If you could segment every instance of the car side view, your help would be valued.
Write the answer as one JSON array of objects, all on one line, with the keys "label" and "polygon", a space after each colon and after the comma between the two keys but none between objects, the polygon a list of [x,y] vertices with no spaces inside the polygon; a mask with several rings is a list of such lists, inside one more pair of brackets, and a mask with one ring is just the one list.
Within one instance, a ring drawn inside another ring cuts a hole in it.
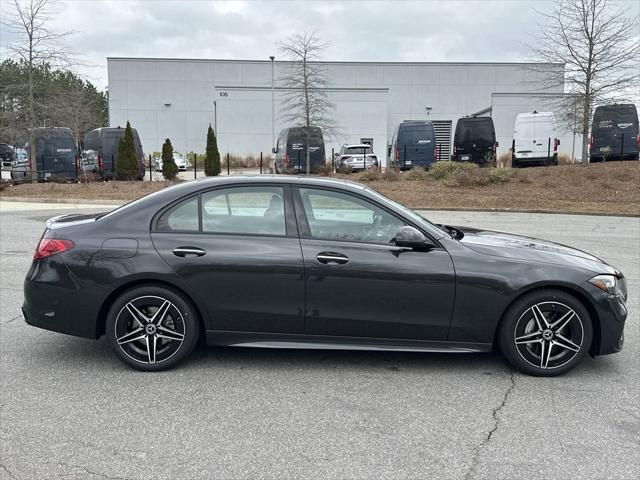
[{"label": "car side view", "polygon": [[340,180],[276,176],[218,178],[186,182],[151,194],[106,214],[61,216],[49,219],[25,281],[23,313],[28,324],[58,332],[90,338],[106,335],[117,356],[127,365],[146,372],[168,369],[186,358],[202,336],[209,345],[285,348],[359,349],[430,352],[484,352],[497,349],[518,369],[531,375],[554,376],[574,368],[586,354],[594,356],[618,352],[623,346],[627,291],[624,274],[590,254],[560,244],[499,232],[432,224],[423,217],[360,184]]}]

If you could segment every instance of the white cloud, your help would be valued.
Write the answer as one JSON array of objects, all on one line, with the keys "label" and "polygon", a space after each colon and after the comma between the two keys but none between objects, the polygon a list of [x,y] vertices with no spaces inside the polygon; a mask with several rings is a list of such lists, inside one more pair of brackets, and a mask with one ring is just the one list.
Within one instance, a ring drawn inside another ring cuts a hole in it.
[{"label": "white cloud", "polygon": [[[317,30],[322,40],[331,42],[323,57],[328,60],[399,61],[519,61],[527,59],[527,49],[523,46],[535,32],[539,16],[534,9],[547,11],[553,8],[553,2],[539,0],[507,1],[457,1],[335,2],[326,0],[318,2],[248,1],[248,2],[68,0],[56,5],[57,14],[53,28],[57,31],[73,30],[77,32],[69,38],[70,46],[83,60],[96,66],[78,68],[100,87],[106,86],[106,60],[107,56],[249,59],[267,59],[269,55],[278,55],[278,44],[294,32]],[[638,1],[624,2],[636,16],[640,8]],[[3,30],[0,41],[6,42],[8,37]],[[1,9],[6,11],[8,2],[3,1]]]}]

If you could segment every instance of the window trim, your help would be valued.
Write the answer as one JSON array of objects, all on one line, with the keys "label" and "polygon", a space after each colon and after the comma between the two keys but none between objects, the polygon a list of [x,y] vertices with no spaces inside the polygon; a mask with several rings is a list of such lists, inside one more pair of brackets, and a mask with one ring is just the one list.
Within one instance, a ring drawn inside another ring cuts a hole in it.
[{"label": "window trim", "polygon": [[[272,237],[277,238],[298,237],[298,229],[295,220],[295,211],[292,198],[290,185],[275,182],[264,183],[244,183],[221,185],[192,192],[174,200],[157,211],[152,218],[150,228],[150,233],[155,234],[184,234],[237,236],[244,237]],[[231,232],[211,232],[203,230],[202,211],[202,195],[214,191],[242,187],[246,188],[273,187],[281,188],[283,193],[284,216],[285,226],[285,234],[274,234]],[[158,229],[158,221],[165,213],[181,203],[190,201],[193,197],[197,197],[198,209],[198,230],[173,230],[169,231]]]},{"label": "window trim", "polygon": [[293,184],[293,193],[294,205],[298,222],[299,236],[300,239],[350,243],[383,246],[396,246],[391,243],[382,243],[363,240],[335,239],[336,238],[316,237],[312,236],[308,222],[300,189],[315,190],[323,190],[340,194],[357,197],[361,200],[371,204],[386,212],[404,223],[417,229],[436,244],[438,249],[444,249],[440,242],[418,225],[413,222],[409,219],[399,214],[388,207],[366,196],[353,191],[338,189],[322,185],[309,185]]}]

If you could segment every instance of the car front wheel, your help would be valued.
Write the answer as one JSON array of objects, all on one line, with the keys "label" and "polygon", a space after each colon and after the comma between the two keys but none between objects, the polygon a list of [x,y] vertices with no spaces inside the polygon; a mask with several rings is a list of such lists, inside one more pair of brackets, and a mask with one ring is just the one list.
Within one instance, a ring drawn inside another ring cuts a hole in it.
[{"label": "car front wheel", "polygon": [[196,345],[200,332],[200,326],[196,313],[190,303],[177,293],[167,288],[153,285],[134,287],[127,291],[114,302],[106,318],[106,333],[108,340],[119,359],[132,368],[144,371],[159,371],[169,369],[188,356]]},{"label": "car front wheel", "polygon": [[499,347],[509,362],[524,373],[537,376],[556,376],[571,370],[584,358],[590,348],[593,335],[593,330],[590,316],[581,302],[571,295],[562,291],[550,289],[529,293],[518,300],[507,310],[499,328]]}]

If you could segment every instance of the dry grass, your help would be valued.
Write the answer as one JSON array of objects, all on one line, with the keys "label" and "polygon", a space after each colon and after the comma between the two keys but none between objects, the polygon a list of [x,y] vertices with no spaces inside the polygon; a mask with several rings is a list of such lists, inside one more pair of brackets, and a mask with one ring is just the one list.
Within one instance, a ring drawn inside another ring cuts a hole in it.
[{"label": "dry grass", "polygon": [[[640,164],[636,162],[610,162],[583,166],[571,165],[553,167],[537,167],[513,170],[463,167],[464,173],[453,177],[455,181],[434,169],[427,173],[401,172],[389,169],[382,173],[373,169],[363,173],[335,176],[356,181],[366,181],[368,186],[412,208],[445,209],[505,209],[510,210],[561,211],[581,213],[628,214],[640,216]],[[99,182],[83,184],[26,184],[8,187],[0,192],[0,196],[44,198],[111,200],[127,201],[169,186],[169,182],[146,182]]]}]

